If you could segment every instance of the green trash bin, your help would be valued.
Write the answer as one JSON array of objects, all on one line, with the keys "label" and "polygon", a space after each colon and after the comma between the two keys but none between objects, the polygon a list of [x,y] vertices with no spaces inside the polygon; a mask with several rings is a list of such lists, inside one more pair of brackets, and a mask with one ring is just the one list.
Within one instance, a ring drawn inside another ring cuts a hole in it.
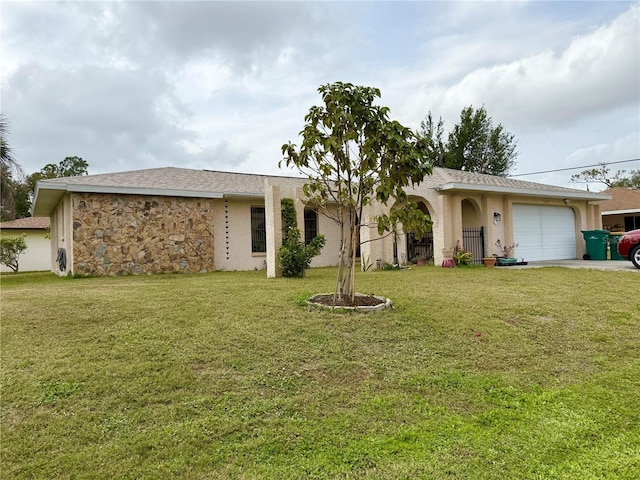
[{"label": "green trash bin", "polygon": [[607,260],[608,235],[610,231],[604,230],[589,230],[587,231],[582,231],[583,237],[586,243],[586,254],[584,258],[590,260]]},{"label": "green trash bin", "polygon": [[610,260],[627,260],[619,254],[617,250],[617,246],[620,239],[624,234],[624,232],[610,232],[608,238],[609,238],[610,256]]}]

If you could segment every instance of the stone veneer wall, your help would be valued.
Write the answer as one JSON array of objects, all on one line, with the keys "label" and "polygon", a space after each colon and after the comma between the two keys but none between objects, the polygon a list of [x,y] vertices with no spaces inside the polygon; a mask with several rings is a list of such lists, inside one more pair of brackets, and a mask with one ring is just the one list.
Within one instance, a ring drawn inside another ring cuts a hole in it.
[{"label": "stone veneer wall", "polygon": [[74,275],[112,275],[181,272],[189,273],[213,271],[215,267],[214,260],[213,199],[133,195],[96,194],[73,194],[73,247]]}]

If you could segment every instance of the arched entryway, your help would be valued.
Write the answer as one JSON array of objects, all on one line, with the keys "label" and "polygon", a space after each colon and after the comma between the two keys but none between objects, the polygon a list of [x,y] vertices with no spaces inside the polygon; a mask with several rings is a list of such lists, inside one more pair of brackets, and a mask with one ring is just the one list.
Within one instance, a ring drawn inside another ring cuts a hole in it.
[{"label": "arched entryway", "polygon": [[[434,255],[433,232],[431,229],[423,236],[419,238],[414,235],[413,232],[407,231],[405,236],[406,238],[406,261],[415,261],[421,258],[427,260],[432,260]],[[425,202],[421,200],[414,200],[420,210],[431,218],[433,218]],[[402,263],[402,258],[398,260]]]}]

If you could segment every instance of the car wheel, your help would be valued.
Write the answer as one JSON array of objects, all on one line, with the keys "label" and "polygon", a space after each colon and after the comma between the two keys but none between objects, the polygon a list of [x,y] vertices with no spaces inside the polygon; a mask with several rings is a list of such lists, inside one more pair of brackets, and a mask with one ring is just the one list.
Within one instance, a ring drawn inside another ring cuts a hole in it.
[{"label": "car wheel", "polygon": [[632,262],[635,266],[636,268],[640,269],[640,244],[639,244],[634,247],[630,253],[630,258]]}]

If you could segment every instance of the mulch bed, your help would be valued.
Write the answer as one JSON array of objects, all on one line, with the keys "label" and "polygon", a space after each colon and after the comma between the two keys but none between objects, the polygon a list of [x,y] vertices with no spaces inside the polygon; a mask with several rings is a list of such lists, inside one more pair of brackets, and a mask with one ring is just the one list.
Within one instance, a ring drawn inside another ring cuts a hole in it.
[{"label": "mulch bed", "polygon": [[376,297],[372,295],[356,295],[353,302],[347,297],[343,297],[343,299],[334,301],[334,297],[332,293],[325,295],[317,295],[313,297],[313,302],[328,306],[349,307],[376,306],[385,303],[385,300]]}]

